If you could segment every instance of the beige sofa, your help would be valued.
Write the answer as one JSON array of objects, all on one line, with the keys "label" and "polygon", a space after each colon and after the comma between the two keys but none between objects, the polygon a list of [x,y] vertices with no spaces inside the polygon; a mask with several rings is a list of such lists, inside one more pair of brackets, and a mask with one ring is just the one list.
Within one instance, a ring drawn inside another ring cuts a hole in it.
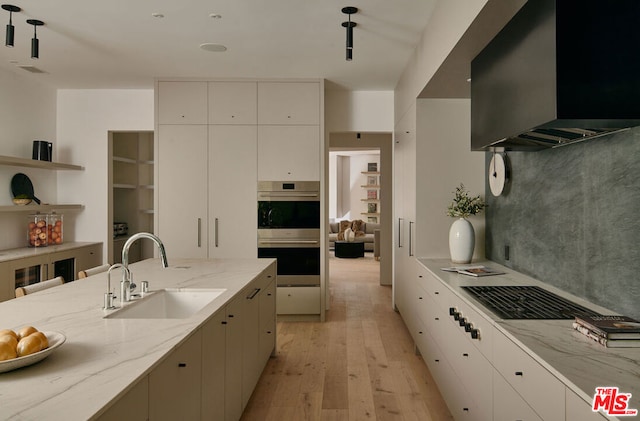
[{"label": "beige sofa", "polygon": [[[380,229],[380,223],[371,223],[358,220],[360,223],[360,229],[365,235],[356,235],[355,242],[363,242],[364,244],[365,251],[373,252],[376,249],[375,244],[375,231]],[[329,249],[333,251],[340,229],[340,222],[333,222],[329,224],[330,229],[329,234]],[[353,223],[349,226],[352,227]]]}]

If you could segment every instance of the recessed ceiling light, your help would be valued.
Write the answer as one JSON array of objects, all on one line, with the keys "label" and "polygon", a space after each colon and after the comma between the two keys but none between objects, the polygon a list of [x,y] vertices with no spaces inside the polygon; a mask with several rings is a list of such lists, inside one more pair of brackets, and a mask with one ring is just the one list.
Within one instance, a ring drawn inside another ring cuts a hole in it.
[{"label": "recessed ceiling light", "polygon": [[164,18],[164,14],[158,12],[154,12],[153,14],[152,12],[152,17],[159,18]]},{"label": "recessed ceiling light", "polygon": [[227,47],[221,44],[211,43],[204,43],[200,45],[201,49],[206,51],[213,52],[223,52],[227,50]]}]

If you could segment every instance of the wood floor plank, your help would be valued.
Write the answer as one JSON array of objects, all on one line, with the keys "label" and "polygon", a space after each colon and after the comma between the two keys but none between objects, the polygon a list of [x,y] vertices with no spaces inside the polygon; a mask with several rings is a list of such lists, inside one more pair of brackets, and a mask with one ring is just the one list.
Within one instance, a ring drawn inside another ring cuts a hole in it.
[{"label": "wood floor plank", "polygon": [[391,306],[391,287],[379,285],[379,263],[368,257],[355,259],[338,259],[330,257],[330,307],[324,323],[306,322],[278,322],[278,354],[270,359],[242,417],[243,421],[275,420],[280,421],[357,421],[361,420],[398,421],[446,421],[452,418],[424,362],[414,351],[414,344],[400,316]]}]

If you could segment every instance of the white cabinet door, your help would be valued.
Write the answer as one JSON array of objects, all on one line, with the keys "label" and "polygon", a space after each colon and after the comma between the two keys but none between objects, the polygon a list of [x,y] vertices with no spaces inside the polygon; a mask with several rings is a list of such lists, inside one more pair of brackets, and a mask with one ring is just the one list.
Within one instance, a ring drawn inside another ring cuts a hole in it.
[{"label": "white cabinet door", "polygon": [[320,181],[320,131],[319,126],[259,126],[258,131],[258,181]]},{"label": "white cabinet door", "polygon": [[224,419],[227,421],[236,421],[240,419],[243,410],[242,401],[242,381],[243,379],[242,368],[243,352],[242,354],[243,338],[243,314],[245,297],[240,295],[228,304],[226,308],[226,330],[225,334],[226,344],[225,369],[225,386],[224,390],[225,400],[225,415]]},{"label": "white cabinet door", "polygon": [[280,125],[284,124],[303,125],[318,125],[320,122],[320,86],[319,82],[258,82],[258,124],[271,124]]},{"label": "white cabinet door", "polygon": [[185,81],[178,81],[172,82],[158,82],[158,122],[162,124],[207,124],[207,82]]},{"label": "white cabinet door", "polygon": [[260,303],[260,336],[259,340],[260,356],[260,364],[261,370],[267,362],[270,356],[275,352],[276,340],[276,288],[275,269],[274,273],[268,275],[270,281],[261,296]]},{"label": "white cabinet door", "polygon": [[149,375],[149,420],[196,420],[201,418],[202,346],[202,333],[198,330],[166,358]]},{"label": "white cabinet door", "polygon": [[202,405],[201,409],[202,419],[207,420],[223,420],[225,412],[225,371],[226,349],[226,314],[224,310],[214,315],[202,328]]},{"label": "white cabinet door", "polygon": [[207,125],[159,125],[158,146],[159,177],[157,187],[158,193],[158,234],[163,241],[169,257],[207,258],[207,180],[208,176],[207,165]]},{"label": "white cabinet door", "polygon": [[210,125],[209,133],[209,257],[216,258],[243,257],[256,257],[257,197],[257,139],[256,126]]},{"label": "white cabinet door", "polygon": [[139,381],[100,416],[98,418],[99,421],[120,421],[125,419],[128,421],[145,421],[149,419],[148,397],[148,376]]},{"label": "white cabinet door", "polygon": [[208,110],[209,114],[209,124],[257,124],[257,82],[209,82],[209,106]]},{"label": "white cabinet door", "polygon": [[261,296],[264,291],[260,288],[259,282],[253,282],[251,286],[243,290],[245,301],[242,324],[243,324],[242,369],[242,407],[245,408],[261,374],[263,368],[260,364],[259,346],[260,328],[260,302]]}]

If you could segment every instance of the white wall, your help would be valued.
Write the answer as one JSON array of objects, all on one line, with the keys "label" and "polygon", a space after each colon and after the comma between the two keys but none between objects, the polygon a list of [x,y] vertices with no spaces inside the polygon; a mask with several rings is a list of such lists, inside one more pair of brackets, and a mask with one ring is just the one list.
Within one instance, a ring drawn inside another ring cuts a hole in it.
[{"label": "white wall", "polygon": [[57,134],[61,160],[84,166],[85,170],[81,172],[61,172],[58,177],[59,201],[63,203],[85,203],[85,209],[77,213],[75,224],[75,241],[103,241],[103,258],[106,263],[108,236],[112,235],[112,227],[108,226],[108,131],[154,131],[154,90],[59,90],[57,100]]},{"label": "white wall", "polygon": [[325,133],[353,131],[380,132],[393,132],[393,108],[394,104],[393,91],[359,91],[325,90]]},{"label": "white wall", "polygon": [[[54,90],[39,83],[38,78],[46,75],[33,75],[23,76],[0,69],[0,155],[31,159],[33,140],[48,140],[54,143],[54,160],[58,160],[59,143],[56,138],[56,94]],[[56,171],[4,166],[0,166],[0,205],[4,206],[13,205],[10,184],[11,179],[15,173],[24,173],[32,180],[35,196],[45,202],[55,202],[57,196]],[[19,212],[15,213],[0,213],[0,249],[23,247],[27,246],[27,213]]]},{"label": "white wall", "polygon": [[[416,253],[419,257],[442,258],[449,258],[448,237],[449,229],[454,219],[446,215],[447,206],[453,201],[455,188],[462,182],[471,196],[484,195],[485,189],[484,165],[485,153],[470,152],[470,99],[418,99],[416,108],[417,116],[416,146],[418,159],[416,170],[416,215],[420,223],[416,224]],[[484,259],[485,253],[485,213],[468,218],[474,226],[476,237],[476,245],[474,253],[474,260]]]},{"label": "white wall", "polygon": [[428,82],[438,69],[487,2],[489,0],[440,0],[436,5],[414,54],[405,68],[399,82],[396,86],[394,99],[395,121],[399,121],[400,117],[409,109]]}]

